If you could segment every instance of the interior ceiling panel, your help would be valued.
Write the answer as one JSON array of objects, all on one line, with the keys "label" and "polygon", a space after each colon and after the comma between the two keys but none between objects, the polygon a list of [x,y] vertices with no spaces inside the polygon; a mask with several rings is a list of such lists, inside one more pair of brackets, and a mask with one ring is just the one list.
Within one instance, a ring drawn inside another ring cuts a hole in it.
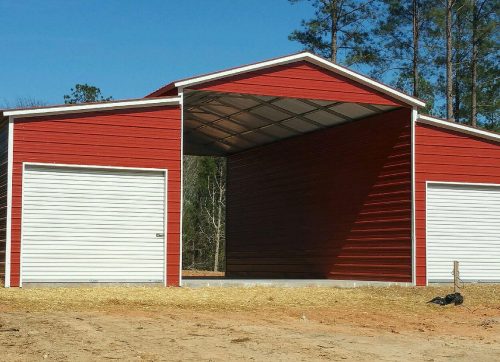
[{"label": "interior ceiling panel", "polygon": [[231,121],[227,119],[223,119],[213,123],[227,130],[231,131],[235,133],[239,133],[244,132],[248,130],[248,128],[241,125],[237,123]]},{"label": "interior ceiling panel", "polygon": [[238,108],[239,109],[247,109],[255,106],[260,104],[260,101],[240,96],[231,96],[227,95],[229,96],[223,96],[219,98],[219,101],[224,103],[225,104],[231,104]]},{"label": "interior ceiling panel", "polygon": [[195,111],[187,111],[192,117],[193,118],[198,119],[202,121],[207,121],[209,122],[218,120],[220,117],[215,115],[211,113],[207,113],[199,110]]},{"label": "interior ceiling panel", "polygon": [[329,106],[333,104],[338,103],[336,102],[321,100],[314,100],[310,99],[312,100],[306,100],[310,103],[315,104],[320,107],[324,107]]},{"label": "interior ceiling panel", "polygon": [[188,119],[187,117],[184,121],[184,127],[187,129],[193,130],[199,128],[197,127],[203,126],[204,123],[198,121],[193,119]]},{"label": "interior ceiling panel", "polygon": [[370,109],[360,105],[353,103],[339,103],[329,108],[332,110],[346,116],[351,119],[357,119],[366,117],[374,114],[379,113],[376,109]]},{"label": "interior ceiling panel", "polygon": [[257,144],[262,144],[269,143],[275,141],[276,141],[276,137],[272,136],[265,133],[253,132],[249,132],[244,134],[245,138]]},{"label": "interior ceiling panel", "polygon": [[254,146],[254,142],[252,141],[247,140],[246,136],[242,136],[238,137],[237,136],[233,136],[226,139],[222,140],[224,143],[232,145],[234,147],[244,149],[250,148]]},{"label": "interior ceiling panel", "polygon": [[219,139],[228,137],[232,135],[231,133],[225,132],[216,128],[209,126],[204,126],[197,129],[197,131],[202,132],[202,133],[211,137],[214,139]]},{"label": "interior ceiling panel", "polygon": [[263,128],[262,127],[262,131],[266,133],[279,139],[286,138],[298,135],[301,133],[287,128],[283,127],[276,124],[272,124]]},{"label": "interior ceiling panel", "polygon": [[226,115],[235,113],[241,110],[238,108],[222,105],[214,102],[212,103],[205,103],[200,105],[199,108],[202,110],[206,111],[211,112],[216,115]]},{"label": "interior ceiling panel", "polygon": [[300,114],[314,110],[316,108],[314,104],[309,104],[301,101],[297,99],[286,98],[282,98],[275,101],[273,103],[279,107],[283,109],[285,109],[296,114]]},{"label": "interior ceiling panel", "polygon": [[319,127],[314,124],[311,123],[306,121],[302,121],[301,119],[297,118],[293,118],[283,122],[283,124],[289,127],[302,133],[313,131],[319,129]]},{"label": "interior ceiling panel", "polygon": [[272,120],[264,120],[259,117],[256,117],[256,115],[246,112],[244,112],[230,117],[238,122],[239,124],[243,124],[248,127],[248,129],[258,128],[263,127],[272,123],[273,123]]},{"label": "interior ceiling panel", "polygon": [[261,116],[272,121],[280,121],[286,119],[290,117],[289,114],[271,107],[266,105],[262,105],[261,107],[256,108],[252,110],[251,111],[252,114],[256,114]]},{"label": "interior ceiling panel", "polygon": [[341,117],[334,113],[321,110],[317,110],[317,111],[305,115],[306,118],[310,119],[322,124],[322,125],[329,126],[340,123],[346,120],[346,118]]},{"label": "interior ceiling panel", "polygon": [[184,107],[184,153],[191,155],[226,155],[240,152],[248,149],[344,123],[372,115],[389,111],[398,107],[389,106],[369,105],[307,99],[300,99],[201,91],[185,90]]},{"label": "interior ceiling panel", "polygon": [[371,107],[376,108],[383,111],[387,111],[392,110],[398,108],[398,107],[387,105],[371,105]]}]

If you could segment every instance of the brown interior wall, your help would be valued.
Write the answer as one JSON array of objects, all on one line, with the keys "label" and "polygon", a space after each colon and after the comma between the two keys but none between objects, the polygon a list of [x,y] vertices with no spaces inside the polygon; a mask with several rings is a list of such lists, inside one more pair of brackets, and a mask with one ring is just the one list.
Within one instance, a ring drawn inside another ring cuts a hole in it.
[{"label": "brown interior wall", "polygon": [[228,277],[272,278],[322,278],[411,282],[411,115],[409,109],[402,109],[254,149],[228,157],[227,219],[226,224],[227,251],[226,269]]}]

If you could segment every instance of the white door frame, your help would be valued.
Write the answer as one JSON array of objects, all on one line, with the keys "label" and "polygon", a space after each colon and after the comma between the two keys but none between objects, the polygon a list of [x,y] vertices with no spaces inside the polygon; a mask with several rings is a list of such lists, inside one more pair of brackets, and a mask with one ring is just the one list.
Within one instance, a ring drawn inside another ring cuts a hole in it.
[{"label": "white door frame", "polygon": [[26,172],[25,171],[27,166],[38,166],[58,168],[71,168],[92,169],[133,171],[158,172],[162,172],[164,175],[165,184],[164,189],[165,194],[164,201],[164,227],[163,232],[164,236],[163,240],[164,250],[163,275],[163,282],[164,286],[167,286],[167,250],[168,246],[167,242],[168,238],[167,236],[168,220],[168,169],[152,168],[121,167],[111,166],[88,165],[74,164],[38,163],[40,162],[23,162],[22,167],[22,191],[21,214],[20,265],[20,274],[19,287],[22,287],[23,283],[23,275],[22,271],[23,259],[23,250],[24,242],[23,238],[24,230],[23,226],[24,214],[24,206],[25,176]]},{"label": "white door frame", "polygon": [[447,185],[470,186],[477,186],[496,187],[500,187],[500,184],[494,183],[483,183],[461,182],[437,181],[431,181],[427,180],[425,183],[425,243],[425,269],[426,281],[425,285],[428,286],[429,282],[428,277],[428,249],[427,245],[428,237],[428,227],[427,223],[428,219],[428,189],[429,185]]}]

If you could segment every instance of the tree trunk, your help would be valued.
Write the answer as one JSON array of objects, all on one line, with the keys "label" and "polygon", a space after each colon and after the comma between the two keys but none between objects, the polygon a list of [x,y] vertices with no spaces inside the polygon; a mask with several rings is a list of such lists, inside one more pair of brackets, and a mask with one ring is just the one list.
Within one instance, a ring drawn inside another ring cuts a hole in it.
[{"label": "tree trunk", "polygon": [[214,201],[217,206],[215,228],[215,242],[214,265],[214,270],[215,272],[219,271],[220,249],[224,226],[223,219],[225,215],[223,210],[225,205],[225,180],[223,180],[224,175],[224,165],[218,164],[216,169],[216,173],[214,183],[215,187],[216,185],[217,199]]},{"label": "tree trunk", "polygon": [[473,4],[472,37],[472,45],[471,68],[471,122],[470,120],[472,126],[477,126],[477,73],[478,51],[478,17],[479,17],[477,4],[477,0],[473,0]]},{"label": "tree trunk", "polygon": [[455,36],[456,41],[454,46],[455,54],[454,65],[455,63],[454,85],[453,90],[454,94],[453,117],[456,122],[460,122],[461,116],[460,108],[462,99],[461,94],[462,90],[460,87],[460,82],[463,72],[463,68],[462,62],[463,58],[461,53],[462,31],[461,27],[462,25],[460,12],[457,12],[456,17]]},{"label": "tree trunk", "polygon": [[333,0],[331,3],[331,14],[330,12],[332,24],[331,25],[331,61],[336,64],[337,58],[337,30],[338,26],[337,9],[337,0]]},{"label": "tree trunk", "polygon": [[221,205],[222,200],[221,200],[223,196],[221,190],[219,190],[219,196],[217,206],[217,220],[216,224],[215,243],[214,267],[215,272],[219,271],[220,248],[221,235],[222,219],[222,203]]},{"label": "tree trunk", "polygon": [[214,270],[216,273],[219,269],[219,263],[220,245],[220,236],[218,231],[217,230],[215,237],[215,244],[214,263]]},{"label": "tree trunk", "polygon": [[413,62],[412,66],[413,76],[413,96],[418,97],[419,81],[418,65],[419,57],[419,25],[418,0],[413,0]]},{"label": "tree trunk", "polygon": [[461,74],[458,64],[455,71],[454,84],[454,100],[453,109],[454,107],[453,115],[454,119],[456,122],[460,122],[461,112],[460,113],[461,95],[461,90],[459,84],[459,77]]},{"label": "tree trunk", "polygon": [[452,12],[453,0],[446,0],[446,118],[451,121],[453,120],[453,82],[452,53]]}]

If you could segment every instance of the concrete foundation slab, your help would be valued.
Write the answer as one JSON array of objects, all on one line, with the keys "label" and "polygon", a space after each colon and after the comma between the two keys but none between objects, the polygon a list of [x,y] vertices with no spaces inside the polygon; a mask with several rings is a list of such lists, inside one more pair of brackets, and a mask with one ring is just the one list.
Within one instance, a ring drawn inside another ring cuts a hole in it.
[{"label": "concrete foundation slab", "polygon": [[186,277],[182,279],[182,286],[191,288],[208,287],[254,287],[258,286],[271,287],[327,287],[350,288],[369,286],[385,287],[392,286],[403,286],[405,287],[412,286],[412,283],[389,282],[369,281],[338,280],[318,279],[239,279],[196,277]]}]

